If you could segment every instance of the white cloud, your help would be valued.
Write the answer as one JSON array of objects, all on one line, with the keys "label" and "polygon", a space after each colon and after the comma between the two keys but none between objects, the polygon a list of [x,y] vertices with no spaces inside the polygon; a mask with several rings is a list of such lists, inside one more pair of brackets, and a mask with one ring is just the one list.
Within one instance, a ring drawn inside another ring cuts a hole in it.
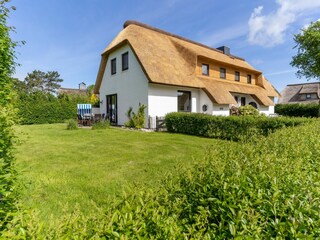
[{"label": "white cloud", "polygon": [[320,0],[277,0],[278,8],[276,11],[264,15],[262,14],[263,6],[255,8],[248,22],[249,28],[249,32],[248,39],[251,44],[261,45],[267,47],[271,47],[283,43],[287,29],[289,28],[291,24],[295,22],[299,16],[303,15],[307,15],[317,10],[320,6]]},{"label": "white cloud", "polygon": [[239,37],[246,35],[247,31],[247,26],[246,26],[243,24],[238,24],[240,25],[235,25],[228,28],[225,28],[219,31],[215,31],[214,33],[210,34],[206,33],[206,36],[201,39],[196,40],[206,45],[214,47],[217,47],[218,44],[225,44],[225,42],[236,38]]}]

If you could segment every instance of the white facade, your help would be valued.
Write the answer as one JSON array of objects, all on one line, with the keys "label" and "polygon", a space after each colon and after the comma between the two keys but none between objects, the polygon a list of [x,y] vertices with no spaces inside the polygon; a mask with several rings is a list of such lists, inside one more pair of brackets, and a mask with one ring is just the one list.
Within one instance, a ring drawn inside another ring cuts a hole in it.
[{"label": "white facade", "polygon": [[[141,103],[147,106],[145,111],[146,117],[146,128],[147,126],[147,116],[155,117],[157,116],[162,117],[169,113],[178,111],[178,91],[186,91],[191,93],[191,112],[205,113],[205,114],[229,116],[229,105],[214,104],[202,89],[166,85],[150,83],[149,82],[133,52],[129,45],[125,45],[110,53],[106,66],[100,88],[100,112],[107,115],[107,95],[117,95],[117,102],[116,106],[117,112],[117,124],[122,125],[128,121],[126,114],[131,106],[136,113]],[[268,115],[274,113],[274,106],[261,106],[249,95],[233,93],[232,95],[238,97],[238,105],[241,106],[241,97],[246,98],[246,103],[255,102],[260,112]],[[122,70],[122,54],[128,52],[129,66],[127,70]],[[116,73],[111,75],[111,61],[116,58]]]},{"label": "white facade", "polygon": [[[102,114],[106,114],[107,105],[106,107],[107,100],[106,97],[108,95],[117,94],[117,117],[118,119],[117,124],[122,125],[129,120],[126,115],[129,108],[132,107],[133,108],[133,112],[137,112],[140,104],[148,105],[148,80],[145,75],[142,69],[129,45],[125,45],[110,53],[100,88],[100,100],[102,103],[100,106],[100,110]],[[127,70],[122,71],[122,54],[128,52],[129,66]],[[111,72],[111,60],[116,58],[116,73],[112,75]],[[148,116],[148,111],[146,108],[146,116]]]}]

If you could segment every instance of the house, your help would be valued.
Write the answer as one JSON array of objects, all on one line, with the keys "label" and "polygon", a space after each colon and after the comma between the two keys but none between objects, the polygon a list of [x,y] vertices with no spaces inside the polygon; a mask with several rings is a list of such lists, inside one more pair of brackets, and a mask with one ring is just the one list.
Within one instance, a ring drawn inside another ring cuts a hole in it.
[{"label": "house", "polygon": [[78,89],[72,88],[59,88],[58,90],[58,94],[69,94],[73,95],[71,94],[78,95],[85,95],[89,94],[87,92],[87,88],[85,83],[84,82],[80,82],[82,83],[78,84],[79,88]]},{"label": "house", "polygon": [[108,46],[103,52],[95,86],[94,92],[100,96],[100,112],[106,114],[112,123],[121,125],[128,121],[126,114],[130,106],[136,112],[140,104],[147,105],[146,116],[164,116],[168,113],[178,111],[203,113],[217,115],[229,115],[229,110],[232,105],[244,105],[249,104],[257,108],[261,112],[268,115],[274,113],[274,100],[279,94],[259,70],[255,69],[242,58],[232,55],[228,47],[212,48],[174,34],[134,21],[126,21],[123,29]]},{"label": "house", "polygon": [[292,84],[286,86],[284,90],[281,92],[281,96],[279,99],[279,103],[283,104],[298,103],[305,103],[303,104],[310,103],[319,103],[320,99],[320,84],[319,82],[315,82],[313,83]]}]

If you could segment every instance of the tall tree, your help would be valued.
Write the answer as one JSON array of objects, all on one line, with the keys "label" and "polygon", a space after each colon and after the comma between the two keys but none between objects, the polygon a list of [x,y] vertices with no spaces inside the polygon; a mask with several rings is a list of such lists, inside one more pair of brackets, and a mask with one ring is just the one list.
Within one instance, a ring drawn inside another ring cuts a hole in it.
[{"label": "tall tree", "polygon": [[56,71],[49,71],[46,73],[39,70],[35,70],[31,73],[28,73],[27,76],[24,81],[27,89],[27,92],[31,93],[37,91],[41,91],[47,93],[54,93],[61,87],[60,83],[64,80],[60,78],[60,74]]},{"label": "tall tree", "polygon": [[297,75],[300,78],[305,76],[308,80],[314,78],[320,80],[320,19],[318,21],[310,24],[308,28],[302,30],[301,33],[295,35],[294,40],[296,44],[295,48],[298,48],[298,52],[297,55],[293,56],[293,60],[290,64],[293,66],[298,68]]},{"label": "tall tree", "polygon": [[63,82],[63,79],[60,78],[60,74],[56,71],[48,71],[45,75],[45,83],[44,88],[45,92],[50,93],[54,93],[61,87],[60,83]]}]

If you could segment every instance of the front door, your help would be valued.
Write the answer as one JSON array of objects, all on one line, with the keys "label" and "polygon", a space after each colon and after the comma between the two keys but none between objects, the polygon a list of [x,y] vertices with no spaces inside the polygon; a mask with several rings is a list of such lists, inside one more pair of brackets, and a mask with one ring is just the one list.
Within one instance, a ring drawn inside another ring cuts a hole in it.
[{"label": "front door", "polygon": [[107,107],[106,111],[107,115],[106,115],[110,122],[111,123],[115,125],[117,125],[118,118],[117,117],[117,94],[113,94],[111,95],[107,95],[106,98]]}]

